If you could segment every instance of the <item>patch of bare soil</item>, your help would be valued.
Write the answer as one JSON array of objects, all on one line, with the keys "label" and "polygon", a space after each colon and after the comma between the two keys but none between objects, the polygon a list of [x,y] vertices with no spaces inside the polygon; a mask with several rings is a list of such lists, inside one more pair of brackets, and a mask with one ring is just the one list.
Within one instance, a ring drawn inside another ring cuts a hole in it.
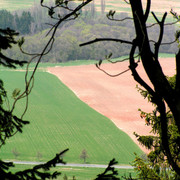
[{"label": "patch of bare soil", "polygon": [[[151,11],[153,11],[163,13],[167,11],[168,12],[172,9],[176,10],[174,11],[179,11],[179,8],[180,2],[179,2],[176,0],[152,0],[151,3]],[[130,5],[123,0],[107,0],[105,1],[106,7],[106,12],[108,12],[110,10],[116,10],[117,12],[121,12],[120,9],[121,8],[130,8]],[[96,7],[97,11],[101,11],[101,0],[94,0],[94,3],[99,6]],[[142,0],[143,5],[144,9],[146,6],[147,0]],[[127,9],[126,10],[127,12]]]},{"label": "patch of bare soil", "polygon": [[[114,124],[120,129],[126,133],[132,138],[134,142],[138,144],[143,151],[148,152],[141,146],[140,146],[132,132],[135,132],[141,135],[145,135],[149,134],[150,127],[146,126],[144,119],[141,119],[140,114],[137,108],[141,108],[144,111],[149,112],[153,109],[152,105],[145,100],[139,93],[136,88],[136,83],[133,78],[130,71],[127,72],[117,77],[110,77],[105,74],[96,68],[95,65],[81,65],[83,66],[64,67],[60,67],[48,68],[48,72],[49,72],[55,75],[66,85],[83,101],[100,113],[111,119]],[[108,72],[112,74],[116,74],[127,69],[129,64],[127,61],[126,62],[114,64],[103,64],[102,67]],[[175,63],[173,58],[165,58],[160,61],[162,65],[165,74],[169,76],[175,74]],[[150,84],[141,64],[139,64],[138,69],[139,74]]]}]

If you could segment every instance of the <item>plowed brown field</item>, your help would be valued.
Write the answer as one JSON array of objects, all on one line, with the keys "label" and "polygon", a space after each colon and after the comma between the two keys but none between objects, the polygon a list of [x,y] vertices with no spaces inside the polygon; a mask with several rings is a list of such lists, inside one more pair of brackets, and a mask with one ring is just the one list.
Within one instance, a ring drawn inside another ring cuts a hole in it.
[{"label": "plowed brown field", "polygon": [[[55,75],[65,84],[83,101],[100,113],[112,120],[112,121],[117,127],[125,132],[139,145],[133,133],[134,131],[142,135],[147,135],[151,129],[145,125],[145,120],[140,118],[140,113],[138,112],[138,108],[148,112],[153,109],[152,105],[145,100],[139,93],[135,87],[137,83],[134,81],[130,71],[127,72],[117,77],[110,77],[105,74],[96,68],[95,65],[81,65],[83,66],[60,67],[48,68],[48,72],[49,72]],[[108,73],[115,74],[125,70],[128,68],[128,62],[113,64],[103,64],[102,66]],[[160,60],[162,66],[165,74],[169,76],[175,74],[175,60],[172,58],[166,58]],[[138,69],[139,74],[146,80],[148,79],[143,69],[142,64],[139,64]],[[146,150],[140,146],[142,150]]]},{"label": "plowed brown field", "polygon": [[[179,6],[180,2],[177,0],[152,0],[151,3],[151,11],[157,12],[160,13],[169,12],[172,8],[175,11],[179,12]],[[106,9],[105,10],[107,13],[110,10],[116,10],[116,12],[122,12],[120,11],[127,12],[128,12],[128,8],[130,8],[130,5],[123,0],[105,0]],[[94,3],[97,5],[96,8],[97,11],[101,11],[101,0],[94,0]],[[147,0],[142,0],[143,7],[145,8],[146,6]]]}]

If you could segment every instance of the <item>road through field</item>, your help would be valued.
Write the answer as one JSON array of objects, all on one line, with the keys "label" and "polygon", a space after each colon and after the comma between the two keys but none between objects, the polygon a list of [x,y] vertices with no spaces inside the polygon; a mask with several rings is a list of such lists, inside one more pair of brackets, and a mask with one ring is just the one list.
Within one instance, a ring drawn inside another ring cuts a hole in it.
[{"label": "road through field", "polygon": [[[68,167],[81,167],[96,168],[106,168],[107,166],[108,165],[94,164],[78,164],[68,163],[66,164],[58,163],[57,166]],[[25,165],[38,165],[43,164],[46,162],[41,162],[25,161],[13,161],[14,164]],[[118,169],[135,169],[131,166],[125,165],[114,165],[116,166],[112,166]],[[5,162],[9,162],[11,161],[7,161]]]},{"label": "road through field", "polygon": [[[108,76],[96,68],[95,65],[81,65],[83,66],[58,67],[48,68],[48,72],[49,72],[55,75],[66,85],[83,101],[100,113],[111,119],[114,124],[120,129],[127,133],[141,148],[142,150],[146,151],[142,146],[141,147],[132,132],[136,132],[141,135],[148,135],[151,127],[145,126],[145,120],[140,118],[140,113],[137,108],[141,108],[144,112],[151,112],[153,106],[144,99],[137,90],[136,87],[137,83],[136,83],[131,75],[131,72],[129,71],[125,73],[120,76],[112,78]],[[116,74],[125,70],[128,69],[129,64],[126,60],[126,62],[114,64],[102,64],[102,68],[111,74]],[[165,74],[169,76],[175,74],[175,60],[172,58],[165,58],[160,61],[163,68]],[[150,84],[142,66],[140,63],[137,69],[140,75]]]}]

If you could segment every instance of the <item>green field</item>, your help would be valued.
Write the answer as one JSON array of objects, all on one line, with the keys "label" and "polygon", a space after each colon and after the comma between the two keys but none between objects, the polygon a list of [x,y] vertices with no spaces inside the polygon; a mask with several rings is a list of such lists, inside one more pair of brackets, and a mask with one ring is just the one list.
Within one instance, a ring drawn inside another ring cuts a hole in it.
[{"label": "green field", "polygon": [[[64,66],[73,66],[88,65],[92,65],[98,63],[98,60],[73,60],[75,61],[70,61],[59,63],[40,63],[38,67],[38,71],[43,71],[45,72],[47,67]],[[174,58],[175,56],[175,54],[159,53],[159,58]],[[116,58],[110,60],[114,62],[116,61],[119,61],[125,59],[129,58],[127,57],[129,56],[123,56]],[[34,69],[35,65],[35,63],[34,62],[30,64],[29,69],[30,71]],[[8,71],[10,70],[2,66],[0,66],[0,71]],[[26,66],[22,67],[19,67],[16,69],[21,70],[26,70]],[[106,60],[103,60],[103,63],[110,63]]]},{"label": "green field", "polygon": [[[1,0],[0,3],[0,9],[5,9],[11,11],[15,11],[20,10],[27,9],[31,8],[35,3],[37,7],[37,2],[39,5],[40,0]],[[109,10],[114,10],[118,13],[121,12],[125,12],[129,14],[131,17],[131,11],[129,7],[123,0],[116,1],[110,0],[106,0],[106,12],[109,12]],[[159,12],[157,8],[155,10],[153,9],[150,11],[154,11],[156,15],[158,18],[162,18],[164,12],[168,12],[168,15],[166,19],[166,22],[173,22],[174,20],[174,19],[170,13],[171,8],[172,8],[176,11],[178,11],[180,7],[179,1],[175,0],[171,0],[172,3],[177,3],[177,6],[175,7],[165,7],[161,6],[161,12]],[[156,22],[153,16],[152,17],[151,13],[148,19],[148,23],[156,23]],[[101,6],[98,2],[96,5],[96,8],[99,13],[100,12]],[[152,8],[156,7],[156,4],[154,6],[152,1]],[[50,0],[46,0],[45,3],[49,1]],[[126,4],[125,8],[124,5],[124,4]],[[169,0],[165,0],[163,1],[167,1]]]},{"label": "green field", "polygon": [[[91,180],[96,178],[98,174],[104,172],[104,168],[91,168],[73,167],[57,167],[52,169],[52,172],[57,171],[63,173],[56,179],[58,180],[62,180],[65,175],[68,177],[68,180],[72,180],[74,175],[77,180]],[[130,174],[133,176],[131,177],[135,177],[136,174],[133,169],[116,169],[118,172],[118,177],[127,176]],[[16,167],[12,168],[12,172],[22,171],[20,170],[25,169],[26,169],[34,167],[30,165],[16,165],[14,166]]]},{"label": "green field", "polygon": [[38,0],[1,0],[0,3],[0,9],[6,9],[11,11],[21,9],[26,9],[32,7],[33,4],[37,2],[41,2]]},{"label": "green field", "polygon": [[[26,9],[31,7],[36,3],[40,3],[40,0],[1,0],[0,3],[0,9],[6,9],[11,11],[18,10]],[[106,0],[106,12],[108,12],[110,10],[114,10],[118,12],[126,12],[131,13],[130,10],[129,6],[122,0],[117,1],[111,0]],[[176,8],[176,12],[180,7],[180,5],[178,0],[171,0],[172,4],[172,7],[169,7],[163,6],[160,4],[161,5],[160,9],[163,10],[165,10],[161,12],[168,12],[172,9],[171,8]],[[101,8],[100,0],[99,1],[95,0],[96,8],[99,12]],[[155,3],[155,6],[152,1],[152,8],[156,7],[155,13],[156,11],[157,16],[162,16],[162,13],[158,14],[158,10]],[[175,3],[177,4],[176,7],[173,6],[173,3]],[[44,0],[45,3],[49,1],[50,0]],[[173,19],[169,17],[168,19],[169,21]],[[164,0],[164,2],[168,1],[170,0]],[[152,18],[152,16],[150,19],[151,22]]]},{"label": "green field", "polygon": [[[134,160],[134,152],[141,154],[142,152],[139,148],[125,133],[120,130],[107,118],[98,113],[77,98],[72,91],[71,91],[54,76],[45,72],[37,72],[35,84],[32,94],[30,95],[29,108],[25,118],[31,122],[31,123],[24,128],[23,134],[19,134],[8,140],[5,146],[1,150],[1,158],[8,160],[16,160],[39,161],[37,153],[41,154],[41,161],[45,161],[54,156],[58,152],[68,148],[70,149],[64,157],[65,161],[69,163],[82,163],[83,161],[79,157],[82,150],[86,149],[89,156],[87,163],[106,164],[113,158],[116,158],[119,164],[128,164]],[[24,72],[1,71],[1,77],[4,81],[10,95],[12,93],[13,89],[18,87],[23,89],[23,80]],[[16,112],[21,113],[24,106],[22,101],[18,106]],[[13,150],[19,153],[19,156],[15,157]]]}]

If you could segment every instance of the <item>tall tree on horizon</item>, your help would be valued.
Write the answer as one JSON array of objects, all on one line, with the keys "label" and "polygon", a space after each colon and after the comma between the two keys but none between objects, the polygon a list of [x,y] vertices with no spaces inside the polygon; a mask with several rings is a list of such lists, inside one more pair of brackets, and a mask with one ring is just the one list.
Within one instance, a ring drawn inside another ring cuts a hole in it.
[{"label": "tall tree on horizon", "polygon": [[105,6],[106,8],[105,0],[101,0],[101,13],[104,14],[105,12]]}]

